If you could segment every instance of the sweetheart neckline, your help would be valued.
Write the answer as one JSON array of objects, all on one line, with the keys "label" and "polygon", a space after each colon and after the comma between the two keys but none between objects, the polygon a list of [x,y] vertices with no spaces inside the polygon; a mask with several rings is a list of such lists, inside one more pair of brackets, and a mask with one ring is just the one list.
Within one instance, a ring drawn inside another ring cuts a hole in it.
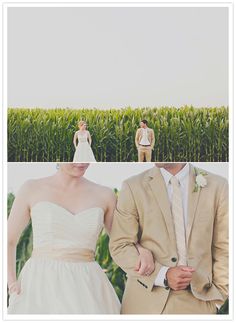
[{"label": "sweetheart neckline", "polygon": [[101,209],[104,216],[105,212],[103,208],[101,207],[91,207],[75,213],[73,213],[64,207],[59,204],[49,201],[43,200],[37,202],[31,207],[31,211],[38,205],[40,204],[47,203],[55,206],[60,208],[64,210],[71,215],[71,216],[76,217],[76,216],[86,212],[87,211],[95,209]]}]

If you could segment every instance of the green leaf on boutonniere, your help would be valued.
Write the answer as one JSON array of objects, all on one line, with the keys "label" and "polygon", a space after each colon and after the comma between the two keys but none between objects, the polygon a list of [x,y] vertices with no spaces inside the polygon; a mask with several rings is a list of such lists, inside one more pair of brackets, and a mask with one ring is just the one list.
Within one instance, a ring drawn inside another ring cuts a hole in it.
[{"label": "green leaf on boutonniere", "polygon": [[202,170],[198,169],[195,167],[194,166],[195,176],[195,181],[194,188],[193,192],[198,192],[199,190],[199,189],[203,188],[207,185],[207,181],[208,180],[204,179],[204,176],[208,175],[208,173]]},{"label": "green leaf on boutonniere", "polygon": [[194,188],[193,192],[198,192],[199,188],[199,187],[196,182]]}]

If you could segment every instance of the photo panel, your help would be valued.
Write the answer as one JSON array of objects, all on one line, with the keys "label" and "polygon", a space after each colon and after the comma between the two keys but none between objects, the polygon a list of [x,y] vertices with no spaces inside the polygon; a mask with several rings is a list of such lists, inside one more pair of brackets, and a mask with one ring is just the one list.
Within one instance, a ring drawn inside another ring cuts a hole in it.
[{"label": "photo panel", "polygon": [[229,7],[187,7],[163,7],[154,4],[146,7],[129,6],[85,7],[78,6],[70,7],[9,7],[7,12],[8,44],[8,161],[13,162],[149,162],[153,161],[158,162],[225,162],[229,161],[228,120],[228,23]]},{"label": "photo panel", "polygon": [[[228,163],[55,163],[8,163],[8,267],[8,315],[48,314],[57,315],[110,314],[114,315],[139,314],[197,314],[228,314],[228,203]],[[175,285],[175,279],[172,275],[173,270],[181,271],[182,283]],[[162,281],[164,269],[167,278]],[[174,178],[180,185],[175,185]]]}]

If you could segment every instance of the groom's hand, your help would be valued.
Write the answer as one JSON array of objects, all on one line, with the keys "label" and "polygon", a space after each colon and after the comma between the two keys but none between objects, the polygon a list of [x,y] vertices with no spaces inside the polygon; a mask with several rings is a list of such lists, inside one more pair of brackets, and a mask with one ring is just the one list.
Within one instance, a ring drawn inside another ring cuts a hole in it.
[{"label": "groom's hand", "polygon": [[172,289],[176,291],[186,289],[187,287],[190,283],[192,279],[192,275],[195,270],[194,268],[186,266],[179,266],[175,267],[172,267],[168,269],[166,275],[168,282],[168,286]]}]

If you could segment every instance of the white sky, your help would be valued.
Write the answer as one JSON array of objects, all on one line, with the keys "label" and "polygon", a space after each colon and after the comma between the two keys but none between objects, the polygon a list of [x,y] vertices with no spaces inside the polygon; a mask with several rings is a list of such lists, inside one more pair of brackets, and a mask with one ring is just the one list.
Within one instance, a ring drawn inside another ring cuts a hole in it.
[{"label": "white sky", "polygon": [[[86,173],[86,178],[95,182],[112,188],[116,188],[120,189],[122,182],[129,177],[142,172],[152,167],[153,167],[154,163],[96,163],[90,165]],[[28,179],[45,177],[51,175],[53,175],[56,171],[56,163],[8,163],[8,192],[16,193],[23,183]],[[228,179],[228,163],[222,163],[219,162],[215,163],[191,163],[210,172],[220,175]]]},{"label": "white sky", "polygon": [[228,105],[228,8],[195,7],[189,8],[180,7],[166,8],[68,8],[42,8],[13,7],[8,9],[8,107],[36,107],[104,108],[132,106],[180,106],[185,104],[197,106],[215,106]]}]

